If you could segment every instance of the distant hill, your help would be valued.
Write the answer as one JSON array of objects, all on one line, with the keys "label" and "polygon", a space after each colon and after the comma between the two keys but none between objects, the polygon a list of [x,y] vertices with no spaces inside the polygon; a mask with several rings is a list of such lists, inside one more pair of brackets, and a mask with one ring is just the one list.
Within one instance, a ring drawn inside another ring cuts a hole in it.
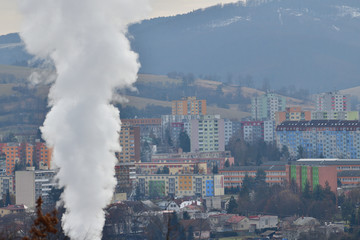
[{"label": "distant hill", "polygon": [[[360,1],[356,0],[248,0],[246,5],[239,3],[216,6],[181,15],[151,19],[130,26],[129,33],[133,49],[139,53],[141,65],[141,73],[163,75],[173,71],[188,73],[193,73],[198,77],[201,73],[203,78],[220,80],[226,82],[228,77],[242,82],[242,86],[260,86],[266,78],[272,89],[278,89],[285,86],[310,89],[313,94],[337,89],[354,87],[358,85],[360,73],[358,65],[360,61]],[[24,47],[16,33],[0,37],[0,64],[24,65],[32,57],[24,51]]]},{"label": "distant hill", "polygon": [[244,76],[251,75],[257,86],[261,85],[264,78],[268,79],[273,89],[291,85],[310,89],[314,92],[320,92],[347,87],[353,87],[359,84],[360,69],[357,65],[360,61],[360,1],[354,0],[249,0],[246,6],[240,3],[217,6],[172,17],[166,17],[148,20],[130,27],[130,33],[133,37],[132,46],[139,53],[142,73],[163,74],[173,71],[188,73],[211,75],[220,75],[225,82],[227,74]]}]

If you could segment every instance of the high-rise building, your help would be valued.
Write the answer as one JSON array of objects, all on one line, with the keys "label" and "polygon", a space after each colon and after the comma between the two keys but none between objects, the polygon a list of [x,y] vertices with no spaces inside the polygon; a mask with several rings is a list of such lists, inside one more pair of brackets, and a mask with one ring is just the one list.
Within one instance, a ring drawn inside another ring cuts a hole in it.
[{"label": "high-rise building", "polygon": [[251,101],[251,110],[252,118],[255,120],[271,120],[275,121],[275,113],[281,111],[285,111],[286,103],[286,98],[277,94],[273,93],[267,93],[257,97],[253,97]]},{"label": "high-rise building", "polygon": [[225,151],[225,138],[224,119],[220,119],[220,115],[203,115],[198,119],[194,119],[190,121],[190,134],[191,148],[191,152],[196,152],[198,151],[202,152],[221,151]]},{"label": "high-rise building", "polygon": [[241,135],[245,142],[253,143],[258,141],[273,142],[274,140],[274,131],[275,125],[274,121],[242,121],[241,124]]},{"label": "high-rise building", "polygon": [[310,121],[286,121],[277,126],[276,131],[276,139],[279,149],[286,145],[291,156],[296,157],[296,156],[310,158],[324,157],[329,158],[347,158],[351,159],[360,158],[360,121],[323,120],[314,120]]},{"label": "high-rise building", "polygon": [[206,100],[197,100],[196,97],[186,97],[188,98],[184,98],[181,100],[172,101],[172,115],[206,115]]},{"label": "high-rise building", "polygon": [[286,110],[285,111],[277,112],[275,114],[276,117],[275,118],[276,125],[278,125],[284,121],[297,121],[304,120],[308,121],[312,120],[311,116],[312,116],[310,111],[303,111],[301,107],[288,107],[284,109]]},{"label": "high-rise building", "polygon": [[16,171],[15,174],[16,203],[17,204],[23,204],[30,208],[34,208],[37,199],[41,196],[45,204],[50,201],[50,192],[52,188],[56,186],[54,179],[56,172],[55,170],[36,170],[32,167],[28,167],[26,171]]},{"label": "high-rise building", "polygon": [[122,124],[120,134],[120,139],[119,139],[122,150],[117,155],[119,162],[127,163],[131,163],[140,162],[140,128],[138,127],[132,126],[130,123],[126,122]]},{"label": "high-rise building", "polygon": [[311,114],[311,120],[359,120],[359,112],[357,111],[312,111]]},{"label": "high-rise building", "polygon": [[349,98],[351,96],[347,94],[342,94],[338,91],[333,91],[335,92],[328,92],[316,95],[316,111],[339,111],[337,112],[344,111],[351,111],[350,100]]}]

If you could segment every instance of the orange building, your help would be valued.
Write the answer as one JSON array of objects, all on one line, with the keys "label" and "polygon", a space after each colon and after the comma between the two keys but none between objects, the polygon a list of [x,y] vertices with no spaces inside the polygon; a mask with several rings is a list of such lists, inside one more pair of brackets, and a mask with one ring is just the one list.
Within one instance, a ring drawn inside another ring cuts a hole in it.
[{"label": "orange building", "polygon": [[39,167],[40,168],[44,167],[50,169],[51,167],[52,149],[47,147],[45,143],[43,142],[36,142],[35,148],[36,152],[36,160]]},{"label": "orange building", "polygon": [[21,145],[18,143],[8,143],[2,146],[2,151],[6,156],[6,174],[8,175],[12,175],[14,171],[16,162],[19,162],[21,154]]},{"label": "orange building", "polygon": [[179,189],[180,191],[184,190],[187,191],[192,190],[192,176],[188,175],[182,175],[184,176],[179,176]]},{"label": "orange building", "polygon": [[140,162],[140,128],[138,127],[133,126],[129,123],[127,122],[123,122],[120,133],[120,139],[119,139],[122,150],[121,152],[117,153],[117,156],[120,163],[131,163]]},{"label": "orange building", "polygon": [[196,97],[188,97],[186,98],[181,99],[183,100],[172,101],[172,115],[206,115],[206,100],[197,100]]},{"label": "orange building", "polygon": [[288,107],[282,112],[277,112],[275,113],[275,117],[276,125],[278,125],[283,122],[286,121],[298,121],[303,120],[310,121],[311,119],[311,112],[309,111],[302,111],[302,108],[300,107]]}]

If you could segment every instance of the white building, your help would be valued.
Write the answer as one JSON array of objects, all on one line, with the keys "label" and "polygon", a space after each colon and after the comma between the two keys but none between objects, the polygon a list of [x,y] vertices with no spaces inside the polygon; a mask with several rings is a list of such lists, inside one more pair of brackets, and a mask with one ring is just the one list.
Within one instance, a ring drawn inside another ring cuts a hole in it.
[{"label": "white building", "polygon": [[338,91],[333,91],[335,92],[329,92],[323,93],[316,95],[316,111],[338,111],[336,112],[345,111],[351,111],[350,100],[349,98],[351,96],[347,94],[342,94]]}]

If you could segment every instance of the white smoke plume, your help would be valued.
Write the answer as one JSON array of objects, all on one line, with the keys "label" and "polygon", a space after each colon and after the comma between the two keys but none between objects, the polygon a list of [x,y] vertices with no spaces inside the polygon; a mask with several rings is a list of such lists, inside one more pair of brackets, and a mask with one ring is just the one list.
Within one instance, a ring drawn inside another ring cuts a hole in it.
[{"label": "white smoke plume", "polygon": [[19,0],[19,4],[23,17],[23,25],[21,36],[25,43],[28,51],[40,58],[53,60],[56,68],[57,78],[50,91],[49,98],[49,103],[52,108],[48,114],[41,130],[48,144],[54,147],[53,156],[53,162],[60,170],[57,176],[59,180],[60,187],[65,187],[62,199],[66,208],[66,212],[62,220],[65,233],[72,239],[101,239],[103,226],[105,219],[103,209],[110,202],[116,182],[114,175],[114,168],[116,161],[114,152],[120,150],[119,141],[120,122],[118,110],[110,104],[114,89],[118,87],[127,87],[136,81],[139,66],[137,54],[131,51],[129,42],[126,36],[128,24],[145,18],[149,11],[148,0]]}]

